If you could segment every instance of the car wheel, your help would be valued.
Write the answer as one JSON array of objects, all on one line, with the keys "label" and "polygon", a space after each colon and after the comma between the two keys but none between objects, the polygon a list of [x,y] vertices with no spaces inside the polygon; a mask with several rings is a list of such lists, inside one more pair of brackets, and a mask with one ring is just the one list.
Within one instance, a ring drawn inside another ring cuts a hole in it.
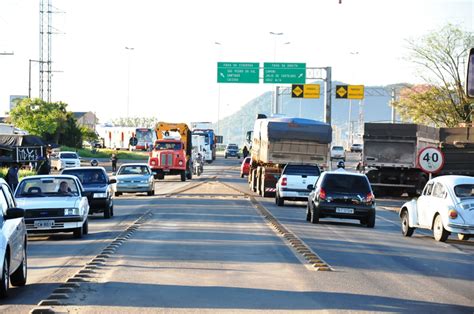
[{"label": "car wheel", "polygon": [[153,190],[149,191],[147,193],[148,196],[153,196],[155,193],[155,191]]},{"label": "car wheel", "polygon": [[458,233],[458,239],[462,241],[466,241],[470,239],[470,235],[466,234]]},{"label": "car wheel", "polygon": [[311,219],[311,206],[309,201],[308,200],[306,211],[306,221],[308,221],[308,223]]},{"label": "car wheel", "polygon": [[237,158],[240,159],[240,155],[237,155]]},{"label": "car wheel", "polygon": [[111,212],[110,205],[108,208],[104,209],[104,218],[107,219],[111,218]]},{"label": "car wheel", "polygon": [[114,216],[114,212],[113,205],[110,207],[111,214],[112,218]]},{"label": "car wheel", "polygon": [[366,226],[369,228],[374,228],[375,224],[376,215],[375,212],[371,212],[367,218],[366,219]]},{"label": "car wheel", "polygon": [[75,228],[73,232],[73,234],[74,238],[82,238],[83,236],[83,226],[80,227],[76,228]]},{"label": "car wheel", "polygon": [[[18,268],[11,276],[11,282],[12,286],[23,286],[26,284],[27,278],[27,256],[26,245],[25,246],[24,244],[23,253],[23,259],[21,264]],[[26,243],[26,241],[25,240],[25,245]]]},{"label": "car wheel", "polygon": [[244,174],[242,172],[240,175],[241,178],[244,178]]},{"label": "car wheel", "polygon": [[318,209],[314,207],[311,210],[311,217],[310,219],[311,223],[315,224],[319,223],[319,209]]},{"label": "car wheel", "polygon": [[279,196],[278,191],[275,196],[275,202],[277,206],[284,206],[284,199]]},{"label": "car wheel", "polygon": [[88,220],[87,218],[83,225],[82,229],[83,231],[82,230],[83,235],[87,235],[88,233]]},{"label": "car wheel", "polygon": [[2,273],[0,287],[0,297],[5,297],[8,295],[9,283],[9,263],[7,259],[7,256],[5,256],[3,263]]},{"label": "car wheel", "polygon": [[227,159],[227,154],[225,154],[225,159]]},{"label": "car wheel", "polygon": [[120,192],[115,192],[115,196],[117,197],[123,194]]},{"label": "car wheel", "polygon": [[404,210],[401,217],[401,227],[403,236],[407,237],[411,237],[415,229],[409,226],[409,215],[407,210]]},{"label": "car wheel", "polygon": [[437,241],[441,242],[445,242],[447,239],[449,235],[449,232],[444,228],[442,220],[441,215],[438,214],[435,219],[433,227],[433,231],[434,239]]}]

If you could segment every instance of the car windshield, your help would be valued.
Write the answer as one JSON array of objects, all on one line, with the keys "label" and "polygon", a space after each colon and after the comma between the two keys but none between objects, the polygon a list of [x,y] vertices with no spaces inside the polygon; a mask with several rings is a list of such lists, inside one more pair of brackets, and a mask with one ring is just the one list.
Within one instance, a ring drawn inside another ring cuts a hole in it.
[{"label": "car windshield", "polygon": [[61,153],[60,156],[60,158],[67,159],[76,159],[78,158],[77,154],[73,153]]},{"label": "car windshield", "polygon": [[369,193],[371,190],[368,181],[364,176],[345,174],[328,174],[324,177],[324,181],[322,182],[322,186],[327,192],[332,193]]},{"label": "car windshield", "polygon": [[343,149],[343,147],[339,146],[335,146],[334,145],[333,150],[342,151]]},{"label": "car windshield", "polygon": [[69,178],[59,177],[47,177],[45,178],[30,178],[24,179],[20,182],[19,186],[16,191],[15,196],[16,198],[27,197],[54,197],[75,196],[79,195],[78,187],[76,183],[73,179]]},{"label": "car windshield", "polygon": [[104,184],[108,181],[106,181],[106,177],[104,173],[101,169],[67,169],[62,171],[63,174],[73,175],[79,178],[83,185],[91,184]]},{"label": "car windshield", "polygon": [[157,143],[155,146],[155,150],[181,150],[181,146],[182,147],[181,143],[169,142],[160,142],[162,143]]},{"label": "car windshield", "polygon": [[454,187],[454,191],[457,197],[463,198],[466,197],[474,197],[474,184],[462,184]]},{"label": "car windshield", "polygon": [[136,175],[141,174],[141,175],[145,174],[149,174],[150,172],[147,166],[135,165],[131,166],[124,166],[120,168],[117,174],[120,175]]},{"label": "car windshield", "polygon": [[229,144],[228,149],[237,150],[238,148],[238,146],[234,145],[230,145]]},{"label": "car windshield", "polygon": [[285,169],[283,173],[283,174],[290,175],[302,175],[315,176],[319,176],[320,174],[320,170],[318,166],[314,165],[288,165]]}]

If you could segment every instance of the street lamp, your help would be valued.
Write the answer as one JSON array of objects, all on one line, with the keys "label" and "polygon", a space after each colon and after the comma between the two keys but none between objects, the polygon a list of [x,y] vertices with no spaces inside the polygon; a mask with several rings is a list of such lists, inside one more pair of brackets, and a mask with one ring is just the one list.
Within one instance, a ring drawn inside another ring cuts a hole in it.
[{"label": "street lamp", "polygon": [[132,47],[125,47],[126,50],[128,50],[128,66],[127,85],[127,108],[126,113],[128,119],[129,117],[129,111],[130,93],[130,72],[131,56],[131,52],[135,49]]},{"label": "street lamp", "polygon": [[[220,83],[218,83],[218,96],[217,113],[217,130],[216,134],[219,135],[220,135],[219,123],[220,115],[220,99],[221,101],[220,92]],[[219,42],[215,41],[214,44],[218,46],[222,47],[222,44]],[[221,52],[221,47],[219,50],[218,59],[220,58]],[[219,63],[219,60],[218,61]]]},{"label": "street lamp", "polygon": [[274,37],[274,56],[273,61],[276,62],[276,47],[277,37],[280,36],[281,36],[285,33],[281,32],[270,32],[268,33]]}]

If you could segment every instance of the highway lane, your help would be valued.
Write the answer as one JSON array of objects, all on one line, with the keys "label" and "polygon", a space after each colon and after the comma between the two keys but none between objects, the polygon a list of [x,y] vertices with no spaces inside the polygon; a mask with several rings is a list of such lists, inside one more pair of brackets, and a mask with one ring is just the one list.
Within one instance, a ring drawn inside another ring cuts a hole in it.
[{"label": "highway lane", "polygon": [[[451,240],[444,244],[435,242],[428,232],[416,232],[413,238],[405,239],[400,234],[398,217],[393,211],[379,210],[375,229],[367,229],[347,221],[332,220],[318,225],[308,224],[304,218],[304,204],[291,203],[283,208],[275,206],[272,198],[254,197],[278,219],[335,269],[331,272],[315,272],[308,264],[304,265],[285,240],[275,232],[256,210],[244,193],[248,193],[247,181],[238,177],[239,160],[231,159],[219,159],[214,163],[205,167],[205,175],[183,183],[176,177],[157,182],[157,197],[127,195],[115,200],[118,216],[110,222],[97,217],[91,224],[92,238],[97,232],[97,239],[74,240],[65,236],[56,236],[32,241],[30,249],[30,279],[26,288],[14,289],[14,295],[0,311],[25,312],[68,278],[102,249],[126,225],[151,208],[154,216],[145,223],[108,259],[105,267],[70,296],[67,307],[54,307],[60,311],[100,313],[105,312],[153,312],[158,310],[178,312],[196,312],[285,311],[292,310],[304,311],[325,310],[343,311],[448,312],[473,312],[472,265],[473,243]],[[388,205],[400,204],[404,199],[386,199]],[[168,193],[189,188],[176,196]],[[231,189],[218,183],[223,182],[237,189]],[[55,256],[50,258],[49,249]]]}]

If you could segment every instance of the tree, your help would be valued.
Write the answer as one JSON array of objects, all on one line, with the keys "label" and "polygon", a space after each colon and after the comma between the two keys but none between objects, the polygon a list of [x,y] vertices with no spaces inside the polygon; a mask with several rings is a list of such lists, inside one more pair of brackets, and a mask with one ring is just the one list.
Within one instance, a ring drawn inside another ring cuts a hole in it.
[{"label": "tree", "polygon": [[10,121],[16,126],[29,132],[30,134],[39,136],[49,142],[76,147],[80,147],[82,140],[82,135],[77,125],[76,120],[71,112],[67,111],[67,104],[60,102],[51,103],[38,99],[33,99],[25,98],[14,107],[10,112]]},{"label": "tree", "polygon": [[402,90],[399,100],[392,103],[403,118],[437,126],[456,126],[462,123],[472,123],[474,104],[468,100],[465,93],[464,81],[465,65],[469,49],[474,45],[474,37],[472,32],[465,32],[450,23],[437,31],[432,32],[418,39],[408,39],[409,60],[416,64],[420,72],[421,78],[428,84],[409,89]]}]

